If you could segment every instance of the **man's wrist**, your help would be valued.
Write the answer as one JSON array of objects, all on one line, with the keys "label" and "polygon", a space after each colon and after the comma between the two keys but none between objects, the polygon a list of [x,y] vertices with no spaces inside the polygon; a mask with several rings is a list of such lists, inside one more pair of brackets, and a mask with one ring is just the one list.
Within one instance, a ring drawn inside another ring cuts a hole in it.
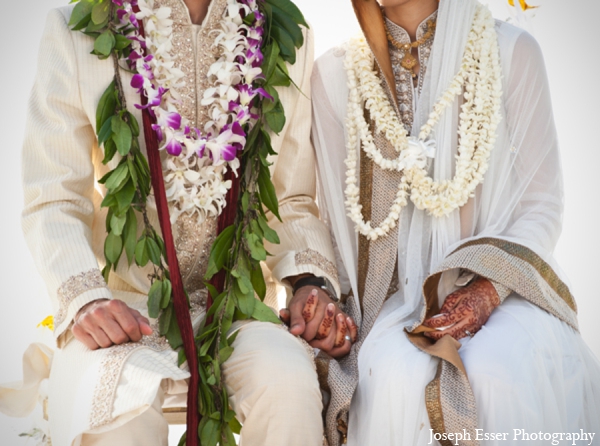
[{"label": "man's wrist", "polygon": [[319,277],[312,275],[307,275],[304,277],[298,278],[292,286],[293,288],[293,294],[295,294],[299,289],[307,286],[311,286],[322,290],[327,293],[331,300],[335,302],[339,302],[339,298],[336,293],[335,289],[329,280],[325,277]]},{"label": "man's wrist", "polygon": [[87,303],[80,308],[77,312],[74,318],[75,321],[81,314],[81,313],[89,307],[98,302],[107,301],[111,299],[105,298],[99,298],[101,299],[96,299]]},{"label": "man's wrist", "polygon": [[304,274],[299,274],[295,276],[290,276],[285,278],[284,281],[287,281],[292,288],[292,289],[295,288],[295,285],[298,280],[308,277],[315,277],[313,274],[309,273],[302,273]]}]

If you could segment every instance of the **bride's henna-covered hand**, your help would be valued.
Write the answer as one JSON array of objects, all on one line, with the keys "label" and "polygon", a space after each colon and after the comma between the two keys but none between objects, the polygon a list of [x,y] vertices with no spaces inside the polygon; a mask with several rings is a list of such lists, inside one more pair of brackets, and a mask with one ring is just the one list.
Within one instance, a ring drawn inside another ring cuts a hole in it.
[{"label": "bride's henna-covered hand", "polygon": [[437,340],[448,334],[458,340],[469,335],[467,333],[476,334],[487,321],[494,308],[501,304],[496,290],[489,280],[482,278],[478,278],[467,286],[448,295],[438,315],[424,321],[424,325],[438,329],[444,327],[449,327],[443,330],[428,332],[424,335]]},{"label": "bride's henna-covered hand", "polygon": [[[334,304],[326,293],[312,286],[300,288],[290,303],[290,308],[281,310],[280,315],[282,320],[291,326],[290,333],[303,337],[312,347],[320,349],[335,358],[343,357],[350,351],[351,345],[358,339],[358,328],[352,319],[346,315]],[[350,337],[351,341],[345,338]]]}]

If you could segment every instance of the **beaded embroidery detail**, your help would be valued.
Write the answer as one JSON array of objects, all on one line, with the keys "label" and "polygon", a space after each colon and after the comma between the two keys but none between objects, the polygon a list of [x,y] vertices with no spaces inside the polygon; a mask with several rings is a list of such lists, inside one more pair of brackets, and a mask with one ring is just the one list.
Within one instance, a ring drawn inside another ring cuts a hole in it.
[{"label": "beaded embroidery detail", "polygon": [[336,266],[330,261],[320,253],[316,251],[311,249],[306,250],[295,254],[295,260],[296,266],[303,265],[312,265],[316,266],[328,275],[337,281],[338,281],[338,274]]},{"label": "beaded embroidery detail", "polygon": [[54,323],[55,331],[65,320],[70,303],[81,294],[93,289],[106,288],[107,286],[100,270],[96,268],[71,277],[60,286],[57,292],[57,296],[59,303],[59,308],[54,317]]},{"label": "beaded embroidery detail", "polygon": [[216,218],[207,218],[202,224],[198,224],[196,218],[187,214],[181,214],[177,220],[176,225],[176,231],[178,235],[175,244],[185,290],[196,290],[204,288],[204,276],[207,269],[211,246],[216,238],[217,224]]},{"label": "beaded embroidery detail", "polygon": [[[147,348],[157,352],[164,351],[171,348],[165,338],[159,335],[158,321],[154,320],[151,324],[153,331],[152,335],[143,337],[139,342],[132,342],[111,347],[103,359],[100,366],[100,379],[94,391],[90,416],[90,429],[96,428],[112,422],[112,412],[117,388],[123,367],[131,354],[138,349]],[[190,311],[192,320],[196,319],[205,309],[207,290],[203,289],[190,295]]]},{"label": "beaded embroidery detail", "polygon": [[[414,90],[411,72],[403,67],[401,63],[404,53],[389,43],[389,52],[396,84],[396,90],[401,121],[410,134],[413,122],[413,100]],[[420,68],[418,80],[418,89],[420,93],[422,88],[428,61],[433,43],[433,37],[418,47],[418,53]],[[410,43],[410,38],[407,32],[402,28],[394,23],[386,17],[386,25],[391,35],[400,43]],[[428,30],[427,21],[436,19],[437,15],[437,11],[423,21],[419,26],[417,30],[417,39],[420,39]]]}]

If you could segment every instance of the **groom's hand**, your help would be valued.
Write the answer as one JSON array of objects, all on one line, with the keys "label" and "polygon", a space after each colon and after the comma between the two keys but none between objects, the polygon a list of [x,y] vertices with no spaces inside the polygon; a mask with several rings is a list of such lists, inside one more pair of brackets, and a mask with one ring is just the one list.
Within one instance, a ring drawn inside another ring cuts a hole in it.
[{"label": "groom's hand", "polygon": [[74,324],[71,330],[75,338],[92,350],[109,347],[113,345],[117,345],[132,341],[137,342],[145,335],[153,334],[148,319],[141,315],[138,311],[127,306],[123,301],[115,300],[99,299],[88,304],[81,308],[74,319]]},{"label": "groom's hand", "polygon": [[290,303],[289,309],[285,309],[280,312],[282,319],[290,325],[290,333],[304,338],[312,347],[320,349],[334,358],[345,356],[350,350],[352,343],[356,342],[358,336],[356,323],[340,310],[327,293],[315,286],[308,285],[297,290]]}]

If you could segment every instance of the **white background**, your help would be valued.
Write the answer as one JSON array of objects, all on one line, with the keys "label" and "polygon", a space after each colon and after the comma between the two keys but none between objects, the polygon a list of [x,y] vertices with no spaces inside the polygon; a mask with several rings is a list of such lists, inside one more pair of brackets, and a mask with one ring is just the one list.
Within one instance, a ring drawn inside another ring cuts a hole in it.
[{"label": "white background", "polygon": [[[582,335],[595,354],[600,358],[600,295],[594,282],[600,275],[598,256],[600,252],[599,210],[600,176],[600,139],[597,134],[600,127],[600,90],[598,57],[600,2],[593,0],[531,0],[535,4],[542,4],[533,22],[534,32],[544,52],[549,74],[557,126],[562,148],[566,196],[563,234],[556,251],[556,257],[570,279],[571,288],[577,300]],[[0,383],[21,379],[21,355],[31,341],[40,340],[51,341],[51,336],[35,325],[51,312],[44,286],[36,271],[22,236],[19,222],[22,199],[20,184],[20,148],[23,138],[27,99],[34,79],[39,42],[48,10],[66,4],[68,0],[23,0],[16,2],[1,0],[0,15],[3,19],[0,29],[0,145],[4,154],[4,167],[0,176],[1,231],[0,242]],[[317,56],[346,39],[358,29],[349,0],[296,0],[315,31]],[[34,417],[20,421],[0,415],[0,446],[33,445],[34,441],[18,438],[17,434],[33,427],[36,423]],[[488,0],[496,17],[506,19],[509,15],[505,0]],[[173,432],[171,443],[176,444],[177,433]]]}]

